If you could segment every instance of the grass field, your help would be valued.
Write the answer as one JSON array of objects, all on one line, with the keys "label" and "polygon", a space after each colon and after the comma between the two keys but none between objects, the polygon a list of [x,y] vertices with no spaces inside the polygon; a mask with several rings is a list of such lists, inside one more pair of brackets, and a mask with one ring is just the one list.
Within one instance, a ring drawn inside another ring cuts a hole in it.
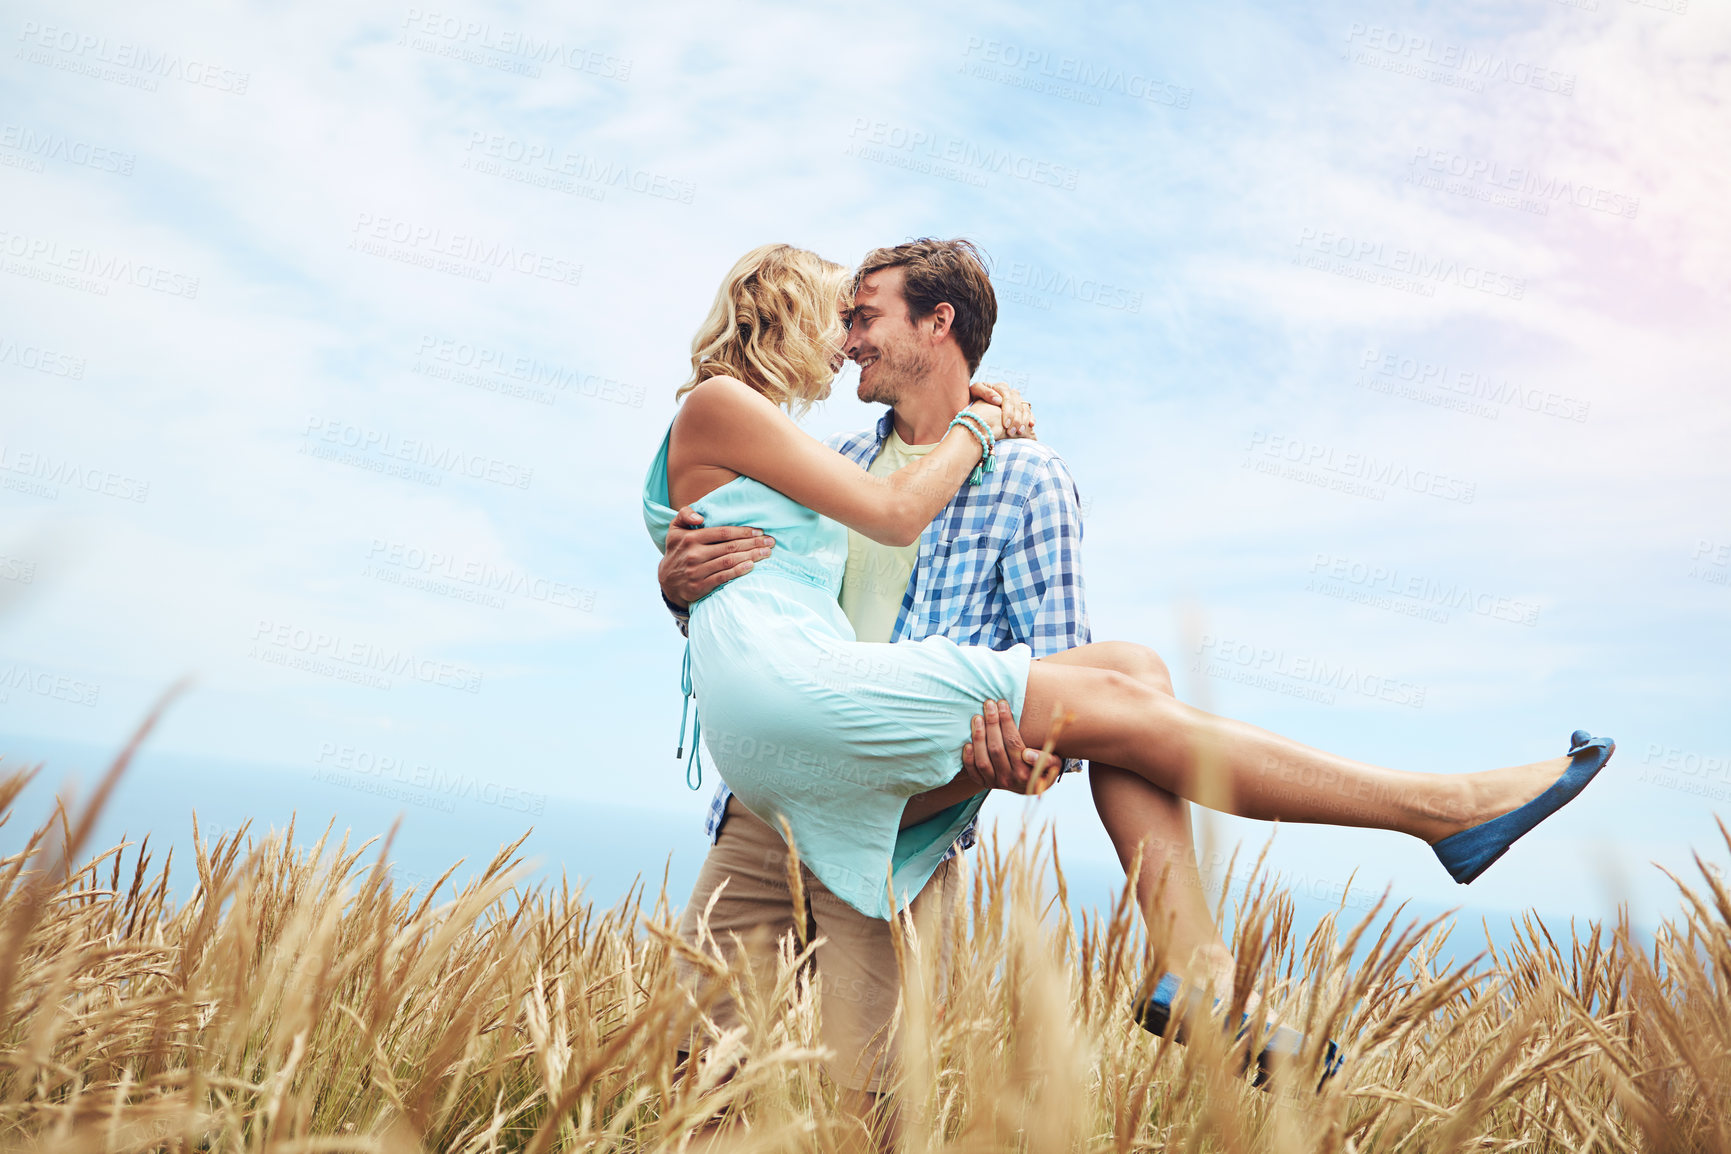
[{"label": "grass field", "polygon": [[[852,1149],[866,1137],[825,1080],[806,943],[782,942],[774,985],[757,987],[749,971],[695,955],[749,1007],[750,1025],[722,1035],[673,975],[675,914],[664,893],[599,910],[566,888],[521,885],[513,846],[461,883],[423,893],[392,888],[384,846],[241,833],[199,845],[194,862],[158,863],[147,845],[85,849],[107,786],[29,834],[7,824],[12,853],[0,865],[0,1149],[50,1151],[592,1151],[697,1149],[706,1123],[725,1120],[712,1146],[748,1151]],[[1282,1020],[1346,1044],[1346,1068],[1316,1092],[1315,1053],[1282,1072],[1269,1092],[1252,1088],[1227,1033],[1199,1028],[1184,1046],[1137,1028],[1127,1010],[1159,958],[1128,902],[1095,918],[1069,915],[1060,867],[1038,842],[1023,841],[974,853],[971,893],[946,945],[931,935],[906,949],[900,1146],[910,1151],[1726,1150],[1731,1070],[1731,893],[1708,866],[1645,947],[1624,927],[1591,926],[1564,940],[1529,919],[1506,951],[1453,970],[1436,962],[1448,929],[1380,909],[1356,925],[1326,918],[1307,941],[1295,940],[1290,899],[1261,883],[1229,914],[1239,966],[1234,1002],[1256,991]],[[0,809],[9,824],[25,773],[0,783]],[[700,1035],[689,1077],[678,1077],[678,1040]]]}]

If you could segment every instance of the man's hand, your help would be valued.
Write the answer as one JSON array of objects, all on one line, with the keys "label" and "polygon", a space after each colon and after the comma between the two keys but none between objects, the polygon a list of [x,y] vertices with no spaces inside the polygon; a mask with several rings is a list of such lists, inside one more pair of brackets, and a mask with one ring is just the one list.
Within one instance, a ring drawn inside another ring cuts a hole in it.
[{"label": "man's hand", "polygon": [[1037,755],[1038,751],[1027,750],[1006,701],[984,703],[982,714],[972,718],[972,742],[963,748],[963,773],[984,789],[1001,789],[1020,794],[1027,792],[1032,768],[1030,755]]},{"label": "man's hand", "polygon": [[703,527],[703,518],[688,506],[680,509],[667,534],[665,552],[658,566],[658,582],[666,599],[676,605],[688,606],[726,582],[750,571],[756,562],[768,556],[775,542],[759,529],[743,526]]},{"label": "man's hand", "polygon": [[975,382],[970,385],[970,397],[1001,406],[1003,413],[1002,421],[1006,438],[1037,439],[1034,429],[1035,422],[1031,406],[1018,391],[1002,383]]}]

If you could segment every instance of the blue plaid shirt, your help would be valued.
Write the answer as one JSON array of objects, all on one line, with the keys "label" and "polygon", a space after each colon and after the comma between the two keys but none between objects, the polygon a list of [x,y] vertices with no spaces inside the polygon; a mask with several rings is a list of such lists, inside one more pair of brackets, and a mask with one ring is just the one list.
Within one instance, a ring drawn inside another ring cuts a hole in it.
[{"label": "blue plaid shirt", "polygon": [[[940,634],[960,644],[983,645],[999,651],[1026,642],[1038,658],[1088,643],[1089,636],[1079,550],[1082,532],[1079,495],[1069,471],[1055,451],[1036,440],[1012,439],[996,443],[996,464],[979,485],[966,485],[921,534],[916,561],[891,640],[917,640]],[[826,444],[868,469],[894,426],[888,411],[873,429],[832,437]],[[712,800],[704,827],[712,843],[719,837],[731,791],[723,781]],[[975,844],[977,821],[964,829],[944,860]],[[683,633],[689,617],[670,603]]]}]

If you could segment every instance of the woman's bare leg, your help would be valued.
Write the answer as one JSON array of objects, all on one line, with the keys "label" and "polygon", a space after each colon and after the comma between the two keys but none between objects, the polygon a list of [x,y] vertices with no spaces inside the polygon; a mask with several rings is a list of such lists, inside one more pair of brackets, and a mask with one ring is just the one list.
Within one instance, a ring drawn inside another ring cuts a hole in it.
[{"label": "woman's bare leg", "polygon": [[[1199,959],[1217,987],[1229,987],[1234,958],[1216,927],[1199,871],[1188,802],[1130,770],[1094,760],[1087,771],[1096,810],[1126,873],[1140,865],[1135,882],[1138,904],[1149,927],[1160,933],[1175,969],[1184,969],[1194,959]],[[1168,666],[1153,650],[1137,645],[1107,642],[1059,653],[1041,660],[1054,664],[1080,664],[1113,669],[1170,698],[1174,693]]]},{"label": "woman's bare leg", "polygon": [[[1158,925],[1174,965],[1180,969],[1197,957],[1218,986],[1229,985],[1233,959],[1213,920],[1198,869],[1188,802],[1133,772],[1095,760],[1089,767],[1090,787],[1100,819],[1126,872],[1141,861],[1136,883],[1138,904],[1151,928]],[[1139,645],[1109,642],[1068,650],[1036,662],[1113,669],[1170,698],[1173,692],[1169,670],[1154,651]],[[906,828],[974,795],[979,789],[969,778],[959,777],[955,782],[909,799],[901,824]]]},{"label": "woman's bare leg", "polygon": [[1212,978],[1217,988],[1230,988],[1233,958],[1214,921],[1196,859],[1188,802],[1158,787],[1129,770],[1094,762],[1089,769],[1090,785],[1096,808],[1126,873],[1140,865],[1135,885],[1139,906],[1156,940],[1164,942],[1172,970],[1184,971],[1192,960],[1200,960],[1205,976]]},{"label": "woman's bare leg", "polygon": [[1044,744],[1058,705],[1071,715],[1056,746],[1060,754],[1120,765],[1177,796],[1243,817],[1388,829],[1433,842],[1504,813],[1537,796],[1568,768],[1567,756],[1528,765],[1468,774],[1426,774],[1387,769],[1330,754],[1245,723],[1206,714],[1111,667],[1118,654],[1088,646],[1069,651],[1065,661],[1033,661],[1019,729],[1029,747]]}]

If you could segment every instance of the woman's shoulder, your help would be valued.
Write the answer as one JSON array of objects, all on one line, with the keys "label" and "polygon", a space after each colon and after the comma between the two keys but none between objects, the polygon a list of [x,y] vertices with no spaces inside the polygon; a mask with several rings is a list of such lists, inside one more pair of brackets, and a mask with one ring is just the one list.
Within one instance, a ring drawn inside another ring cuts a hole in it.
[{"label": "woman's shoulder", "polygon": [[705,379],[691,388],[683,398],[682,409],[694,415],[707,416],[739,411],[742,407],[754,409],[770,403],[758,391],[739,379],[725,375],[717,375]]},{"label": "woman's shoulder", "polygon": [[731,398],[751,397],[761,399],[761,394],[746,383],[730,375],[722,374],[708,377],[694,385],[687,394],[687,401],[701,397],[715,399],[724,397]]}]

